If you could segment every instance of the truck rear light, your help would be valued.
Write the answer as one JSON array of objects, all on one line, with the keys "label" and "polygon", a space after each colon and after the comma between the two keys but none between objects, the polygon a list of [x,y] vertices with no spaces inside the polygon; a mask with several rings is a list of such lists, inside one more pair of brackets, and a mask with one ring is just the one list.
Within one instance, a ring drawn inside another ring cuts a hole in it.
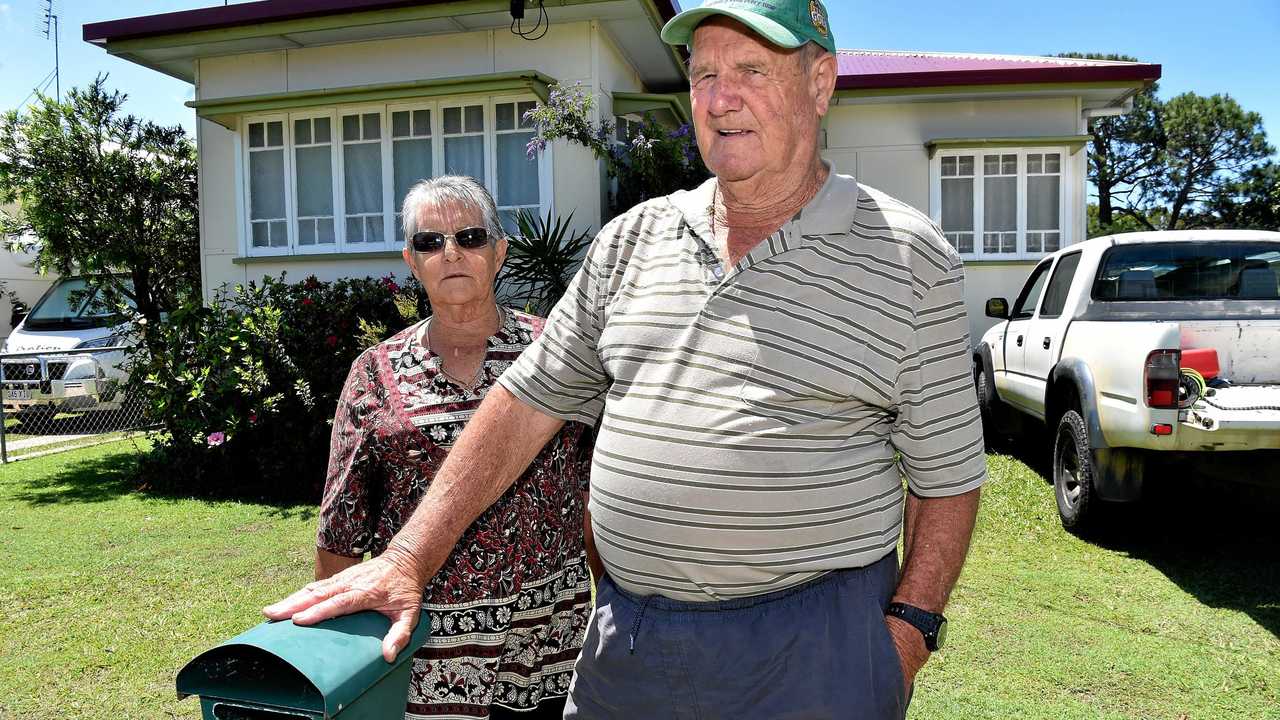
[{"label": "truck rear light", "polygon": [[1172,424],[1154,424],[1151,430],[1152,434],[1158,436],[1165,436],[1172,435],[1173,431],[1173,427]]},{"label": "truck rear light", "polygon": [[1180,350],[1157,350],[1150,353],[1145,361],[1144,382],[1146,390],[1146,405],[1154,409],[1177,409],[1179,394]]}]

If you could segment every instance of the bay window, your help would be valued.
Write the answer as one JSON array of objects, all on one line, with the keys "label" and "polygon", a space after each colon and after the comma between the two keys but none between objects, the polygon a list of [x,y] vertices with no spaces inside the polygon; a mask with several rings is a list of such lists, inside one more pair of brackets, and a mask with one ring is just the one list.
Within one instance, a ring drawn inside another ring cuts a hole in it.
[{"label": "bay window", "polygon": [[965,259],[1004,260],[1024,259],[1056,251],[1062,246],[1066,220],[1064,212],[1067,183],[1062,180],[1068,156],[1065,148],[997,148],[968,150],[958,149],[940,150],[931,165],[933,215],[948,240]]},{"label": "bay window", "polygon": [[373,106],[341,107],[244,118],[241,125],[243,189],[242,197],[242,253],[249,256],[398,250],[401,244],[400,206],[409,189],[420,180],[445,174],[461,174],[476,178],[494,195],[505,228],[515,230],[514,213],[521,208],[543,213],[550,207],[550,151],[529,158],[525,150],[535,131],[523,114],[535,107],[535,99],[515,97],[452,101],[397,102]]}]

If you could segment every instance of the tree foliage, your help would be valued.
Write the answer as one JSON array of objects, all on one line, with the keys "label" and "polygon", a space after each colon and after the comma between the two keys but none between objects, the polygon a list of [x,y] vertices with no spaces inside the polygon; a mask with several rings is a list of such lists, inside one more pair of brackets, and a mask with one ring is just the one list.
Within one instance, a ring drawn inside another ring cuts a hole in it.
[{"label": "tree foliage", "polygon": [[[1280,192],[1280,175],[1269,158],[1275,150],[1268,143],[1260,114],[1244,110],[1236,100],[1225,94],[1206,96],[1186,92],[1165,102],[1156,97],[1157,86],[1153,84],[1134,95],[1132,111],[1124,115],[1094,118],[1090,124],[1089,179],[1097,191],[1097,204],[1090,207],[1090,235],[1140,230],[1204,227],[1239,227],[1276,228],[1275,198]],[[1060,57],[1135,62],[1133,57],[1111,54],[1063,53]]]},{"label": "tree foliage", "polygon": [[[1140,192],[1145,183],[1158,173],[1161,154],[1166,143],[1160,116],[1162,106],[1156,95],[1158,84],[1153,83],[1134,96],[1132,111],[1120,115],[1096,117],[1091,120],[1089,130],[1093,136],[1088,153],[1088,180],[1098,189],[1097,220],[1102,227],[1110,227],[1115,223],[1117,214],[1129,215],[1131,221],[1138,221],[1124,209],[1131,207],[1130,198]],[[1139,62],[1132,56],[1113,54],[1063,53],[1058,57],[1125,62]],[[1116,213],[1117,206],[1123,210]]]},{"label": "tree foliage", "polygon": [[154,326],[163,312],[176,308],[184,298],[198,291],[200,278],[198,230],[197,165],[195,147],[180,126],[164,127],[121,112],[127,96],[107,89],[104,75],[84,89],[72,89],[62,102],[42,95],[28,112],[11,111],[0,117],[0,201],[22,200],[20,213],[0,216],[0,230],[13,246],[25,232],[38,239],[37,267],[67,275],[85,275],[115,298],[129,298],[140,316]]},{"label": "tree foliage", "polygon": [[1178,227],[1188,211],[1219,196],[1221,191],[1234,185],[1275,150],[1268,145],[1260,114],[1247,112],[1229,95],[1200,96],[1193,93],[1184,93],[1165,103],[1163,114],[1163,127],[1168,141],[1162,156],[1162,173],[1148,182],[1151,192],[1169,208],[1168,227]]}]

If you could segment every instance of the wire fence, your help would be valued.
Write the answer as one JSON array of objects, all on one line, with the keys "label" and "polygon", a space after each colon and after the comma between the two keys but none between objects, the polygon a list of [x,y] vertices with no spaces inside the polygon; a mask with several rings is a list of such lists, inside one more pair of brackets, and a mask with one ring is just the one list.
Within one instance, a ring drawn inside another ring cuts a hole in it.
[{"label": "wire fence", "polygon": [[3,401],[0,407],[0,462],[9,462],[130,437],[147,429],[152,424],[146,416],[142,403],[131,397],[126,389],[127,375],[123,368],[126,347],[114,346],[60,351],[0,354],[0,391]]}]

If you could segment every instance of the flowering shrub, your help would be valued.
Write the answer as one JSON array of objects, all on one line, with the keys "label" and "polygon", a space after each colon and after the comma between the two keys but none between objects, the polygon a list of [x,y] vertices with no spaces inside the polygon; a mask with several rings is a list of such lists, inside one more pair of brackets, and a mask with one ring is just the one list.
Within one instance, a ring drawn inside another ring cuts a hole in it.
[{"label": "flowering shrub", "polygon": [[164,351],[133,356],[130,371],[135,391],[164,432],[157,433],[155,449],[143,467],[148,484],[196,494],[316,501],[323,485],[332,415],[351,362],[365,348],[390,336],[429,313],[426,297],[416,280],[402,281],[391,277],[323,282],[311,277],[297,284],[275,279],[218,292],[208,305],[192,303],[179,308],[160,327],[156,339]]},{"label": "flowering shrub", "polygon": [[679,190],[695,188],[710,176],[698,152],[692,129],[687,123],[673,130],[666,129],[647,114],[640,126],[625,143],[615,142],[615,124],[608,119],[594,123],[589,119],[596,106],[595,97],[580,85],[569,87],[557,84],[551,87],[548,102],[525,113],[525,119],[533,123],[536,131],[526,150],[531,159],[553,141],[562,139],[586,147],[605,163],[608,176],[616,181],[616,189],[610,192],[610,215],[616,215],[643,201]]}]

